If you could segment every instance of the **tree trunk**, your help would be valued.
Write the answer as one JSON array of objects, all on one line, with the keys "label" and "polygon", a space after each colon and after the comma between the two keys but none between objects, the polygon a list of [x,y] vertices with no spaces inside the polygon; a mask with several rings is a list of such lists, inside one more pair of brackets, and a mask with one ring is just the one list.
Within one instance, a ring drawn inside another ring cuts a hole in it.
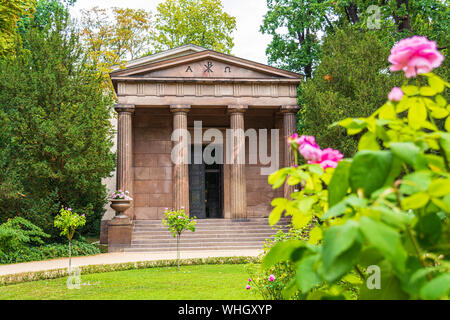
[{"label": "tree trunk", "polygon": [[407,30],[411,31],[410,17],[409,12],[409,0],[396,0],[397,4],[397,8],[401,8],[404,3],[407,13],[407,14],[403,16],[398,16],[394,14],[393,16],[399,32],[403,32],[403,31]]},{"label": "tree trunk", "polygon": [[180,251],[179,247],[180,241],[180,234],[177,234],[177,263],[178,271],[180,271]]},{"label": "tree trunk", "polygon": [[348,7],[347,5],[345,8],[346,13],[349,20],[352,24],[355,24],[359,22],[359,19],[357,9],[358,9],[355,3],[351,2]]},{"label": "tree trunk", "polygon": [[69,277],[71,274],[71,240],[69,240]]}]

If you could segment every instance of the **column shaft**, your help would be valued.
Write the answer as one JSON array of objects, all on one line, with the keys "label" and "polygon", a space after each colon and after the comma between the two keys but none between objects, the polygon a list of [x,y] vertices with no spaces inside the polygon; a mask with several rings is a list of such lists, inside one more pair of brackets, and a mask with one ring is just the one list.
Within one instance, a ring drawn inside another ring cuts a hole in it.
[{"label": "column shaft", "polygon": [[[117,190],[129,191],[132,198],[133,196],[133,151],[132,147],[133,143],[133,131],[132,120],[135,107],[134,105],[116,105],[115,109],[118,113],[118,122],[117,145],[117,177],[116,184]],[[126,215],[133,219],[133,207],[126,211]]]},{"label": "column shaft", "polygon": [[245,136],[244,132],[245,128],[244,121],[244,113],[248,106],[229,106],[230,116],[230,126],[232,130],[233,148],[233,152],[231,168],[230,194],[231,198],[230,200],[231,214],[231,219],[247,219],[247,201],[246,186],[245,163]]},{"label": "column shaft", "polygon": [[[175,155],[173,171],[173,203],[174,209],[178,210],[184,208],[187,213],[189,212],[189,179],[188,152],[189,143],[188,140],[188,135],[183,133],[179,136],[179,140],[174,142],[174,144],[179,144],[178,152]],[[189,112],[190,106],[186,105],[171,105],[171,111],[173,114],[173,131],[181,129],[187,133],[187,113]]]},{"label": "column shaft", "polygon": [[[290,167],[294,165],[294,156],[292,151],[287,143],[287,138],[297,132],[297,127],[296,114],[299,108],[296,106],[284,106],[280,109],[283,114],[283,128],[284,144],[283,142],[284,148],[284,163],[285,167]],[[294,186],[290,186],[285,182],[284,191],[284,197],[288,199],[290,195],[294,190]]]}]

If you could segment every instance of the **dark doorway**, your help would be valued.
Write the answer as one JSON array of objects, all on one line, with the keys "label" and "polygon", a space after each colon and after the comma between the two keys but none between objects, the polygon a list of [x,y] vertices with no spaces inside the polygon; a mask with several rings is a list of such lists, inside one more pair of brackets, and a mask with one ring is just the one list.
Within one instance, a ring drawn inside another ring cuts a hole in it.
[{"label": "dark doorway", "polygon": [[194,216],[200,219],[213,218],[223,218],[223,165],[214,163],[209,165],[204,163],[203,156],[201,164],[194,164],[194,153],[192,147],[190,156],[191,160],[191,164],[189,166],[189,185],[190,207],[190,216]]}]

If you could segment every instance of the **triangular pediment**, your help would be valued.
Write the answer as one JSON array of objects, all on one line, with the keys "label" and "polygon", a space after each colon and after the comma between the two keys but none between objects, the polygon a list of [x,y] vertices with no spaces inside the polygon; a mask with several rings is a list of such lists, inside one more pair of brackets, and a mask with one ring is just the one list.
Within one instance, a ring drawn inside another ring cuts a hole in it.
[{"label": "triangular pediment", "polygon": [[110,74],[112,79],[125,77],[130,78],[168,79],[173,78],[195,78],[242,79],[300,79],[301,75],[248,60],[205,49],[205,50],[176,57],[160,61],[148,61],[148,63],[143,62],[136,66],[130,65],[124,69],[114,71]]}]

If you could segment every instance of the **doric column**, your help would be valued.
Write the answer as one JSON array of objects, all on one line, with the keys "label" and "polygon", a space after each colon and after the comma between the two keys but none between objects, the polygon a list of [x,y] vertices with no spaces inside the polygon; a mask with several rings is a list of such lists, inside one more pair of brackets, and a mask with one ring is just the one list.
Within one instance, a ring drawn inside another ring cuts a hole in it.
[{"label": "doric column", "polygon": [[232,146],[232,156],[227,158],[231,160],[230,199],[231,218],[240,220],[243,219],[247,219],[247,203],[246,186],[245,163],[245,137],[244,114],[248,107],[245,105],[228,105],[228,111],[230,114],[230,126],[232,130],[231,140]]},{"label": "doric column", "polygon": [[[284,163],[285,167],[289,167],[294,165],[294,157],[293,153],[290,148],[290,147],[287,143],[287,138],[297,132],[297,127],[296,114],[300,108],[297,106],[288,106],[282,106],[280,110],[283,114],[283,128],[284,144],[283,142],[284,148]],[[288,199],[290,195],[294,190],[294,186],[290,186],[285,182],[284,191],[284,197]]]},{"label": "doric column", "polygon": [[[117,150],[117,175],[116,186],[117,190],[129,191],[132,198],[133,196],[133,155],[132,144],[133,140],[132,127],[132,119],[135,108],[135,105],[129,105],[119,104],[114,107],[118,114]],[[115,218],[108,222],[108,252],[122,251],[131,245],[132,230],[133,208],[133,204],[131,208],[125,211],[125,216],[116,214]]]},{"label": "doric column", "polygon": [[[133,134],[132,119],[135,109],[134,105],[117,104],[114,108],[118,114],[117,150],[117,177],[116,184],[117,190],[129,191],[132,198],[133,196],[133,152],[132,148],[133,140]],[[126,214],[133,219],[132,208],[126,211]]]},{"label": "doric column", "polygon": [[178,141],[174,141],[174,145],[178,145],[178,148],[173,149],[174,154],[171,156],[174,163],[173,172],[173,203],[174,209],[178,210],[183,207],[188,214],[189,210],[189,174],[188,157],[189,151],[188,149],[189,145],[187,132],[187,113],[190,111],[191,105],[171,105],[170,109],[173,114],[173,131],[179,130]]}]

